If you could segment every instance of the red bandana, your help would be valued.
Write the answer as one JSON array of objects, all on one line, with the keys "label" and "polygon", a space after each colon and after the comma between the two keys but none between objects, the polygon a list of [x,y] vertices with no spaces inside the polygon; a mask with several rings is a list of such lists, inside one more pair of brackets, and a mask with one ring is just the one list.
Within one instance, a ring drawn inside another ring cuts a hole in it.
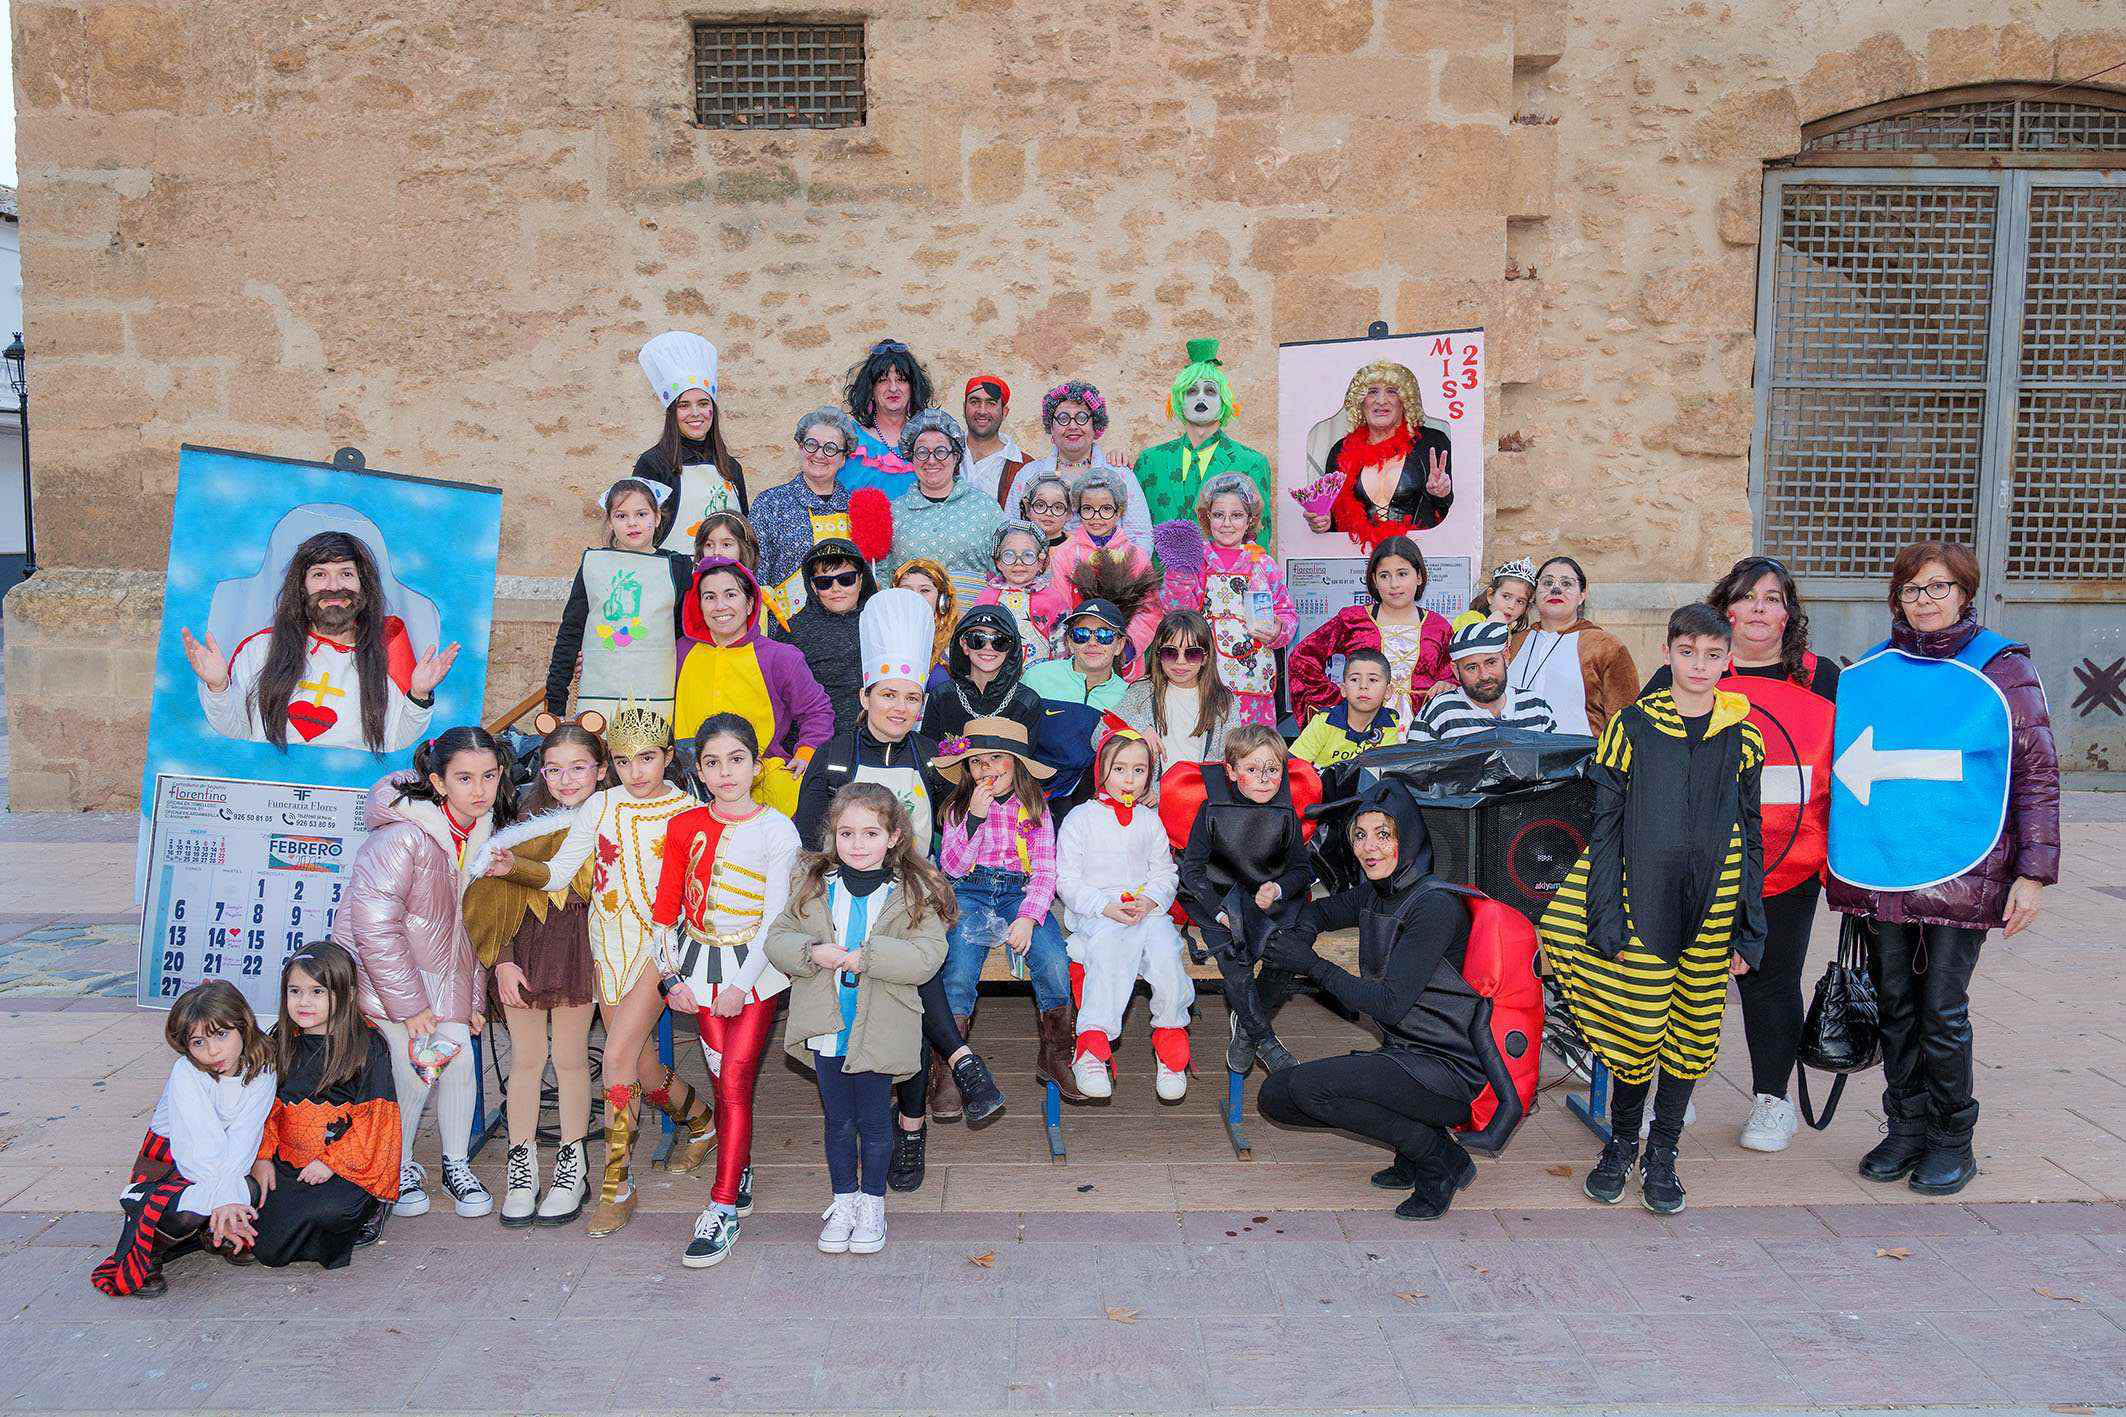
[{"label": "red bandana", "polygon": [[1125,802],[1103,791],[1097,795],[1096,800],[1109,806],[1113,811],[1119,824],[1126,827],[1131,824],[1135,804]]},{"label": "red bandana", "polygon": [[1366,441],[1362,431],[1355,431],[1345,438],[1338,454],[1336,470],[1347,478],[1354,478],[1363,469],[1406,457],[1412,446],[1412,438],[1407,424],[1400,424],[1384,439],[1377,442]]}]

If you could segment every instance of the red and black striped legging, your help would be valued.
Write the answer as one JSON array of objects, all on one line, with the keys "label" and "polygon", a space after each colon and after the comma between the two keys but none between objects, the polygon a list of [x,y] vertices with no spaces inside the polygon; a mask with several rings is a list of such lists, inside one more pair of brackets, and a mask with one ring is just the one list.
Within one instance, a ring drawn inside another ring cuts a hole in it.
[{"label": "red and black striped legging", "polygon": [[721,1056],[720,1069],[713,1075],[717,1134],[716,1173],[709,1197],[714,1204],[736,1205],[742,1174],[749,1163],[754,1117],[755,1084],[770,1037],[780,995],[747,1003],[734,1018],[718,1017],[704,1000],[696,1015],[703,1045]]},{"label": "red and black striped legging", "polygon": [[133,1294],[160,1269],[162,1257],[176,1241],[196,1232],[205,1218],[180,1215],[175,1205],[191,1183],[176,1170],[167,1138],[150,1130],[146,1135],[131,1174],[129,1188],[120,1203],[125,1219],[114,1253],[92,1272],[91,1285],[105,1294],[120,1297]]}]

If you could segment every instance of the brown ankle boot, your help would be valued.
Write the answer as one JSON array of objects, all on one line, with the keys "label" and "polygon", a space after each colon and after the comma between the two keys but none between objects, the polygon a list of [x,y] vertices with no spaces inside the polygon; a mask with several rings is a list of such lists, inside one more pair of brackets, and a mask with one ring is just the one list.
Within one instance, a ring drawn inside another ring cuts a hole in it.
[{"label": "brown ankle boot", "polygon": [[1086,1099],[1076,1084],[1072,1066],[1075,1035],[1073,1011],[1070,1005],[1064,1004],[1040,1013],[1038,1017],[1039,1045],[1037,1072],[1040,1077],[1056,1084],[1063,1100],[1080,1103]]}]

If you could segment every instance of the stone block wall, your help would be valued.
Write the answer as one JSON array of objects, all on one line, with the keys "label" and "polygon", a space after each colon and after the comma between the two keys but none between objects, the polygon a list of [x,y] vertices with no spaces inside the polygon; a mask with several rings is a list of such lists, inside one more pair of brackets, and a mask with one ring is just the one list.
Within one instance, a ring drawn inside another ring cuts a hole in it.
[{"label": "stone block wall", "polygon": [[[1275,344],[1364,331],[1486,325],[1494,339],[1487,426],[1525,448],[1490,455],[1487,556],[1573,550],[1601,585],[1600,615],[1635,643],[1749,545],[1746,475],[1757,196],[1763,161],[1795,151],[1800,122],[1894,94],[1979,78],[2073,78],[2122,38],[2088,3],[1893,0],[1878,7],[1660,5],[1599,11],[1554,0],[1113,0],[875,0],[868,8],[868,123],[836,132],[718,132],[692,126],[689,9],[641,0],[500,10],[449,0],[317,9],[283,0],[15,0],[17,100],[42,573],[6,601],[12,803],[19,808],[110,806],[137,791],[148,648],[181,440],[317,459],[353,443],[378,467],[506,487],[492,710],[538,682],[562,578],[597,532],[591,498],[654,438],[659,414],[633,363],[639,344],[663,328],[695,328],[719,344],[726,428],[757,489],[790,475],[788,431],[882,334],[911,342],[950,397],[975,367],[1004,374],[1020,392],[1013,430],[1037,442],[1037,390],[1072,374],[1108,391],[1124,448],[1167,437],[1162,393],[1188,336],[1216,332],[1243,401],[1236,436],[1273,445]],[[789,0],[760,0],[732,14],[821,14]]]}]

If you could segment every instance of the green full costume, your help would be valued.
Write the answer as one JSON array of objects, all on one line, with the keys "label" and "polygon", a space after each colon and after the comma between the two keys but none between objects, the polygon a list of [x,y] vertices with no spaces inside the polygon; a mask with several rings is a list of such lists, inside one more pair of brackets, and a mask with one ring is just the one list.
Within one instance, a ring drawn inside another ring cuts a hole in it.
[{"label": "green full costume", "polygon": [[1188,363],[1176,377],[1170,391],[1169,411],[1178,418],[1189,389],[1207,378],[1221,392],[1219,430],[1199,445],[1187,433],[1142,451],[1133,469],[1147,502],[1152,522],[1196,519],[1196,501],[1201,488],[1213,477],[1229,472],[1242,474],[1254,481],[1262,496],[1265,524],[1257,539],[1266,546],[1272,544],[1271,527],[1275,504],[1271,466],[1265,455],[1230,438],[1222,429],[1238,406],[1217,357],[1218,339],[1194,339],[1187,342]]}]

